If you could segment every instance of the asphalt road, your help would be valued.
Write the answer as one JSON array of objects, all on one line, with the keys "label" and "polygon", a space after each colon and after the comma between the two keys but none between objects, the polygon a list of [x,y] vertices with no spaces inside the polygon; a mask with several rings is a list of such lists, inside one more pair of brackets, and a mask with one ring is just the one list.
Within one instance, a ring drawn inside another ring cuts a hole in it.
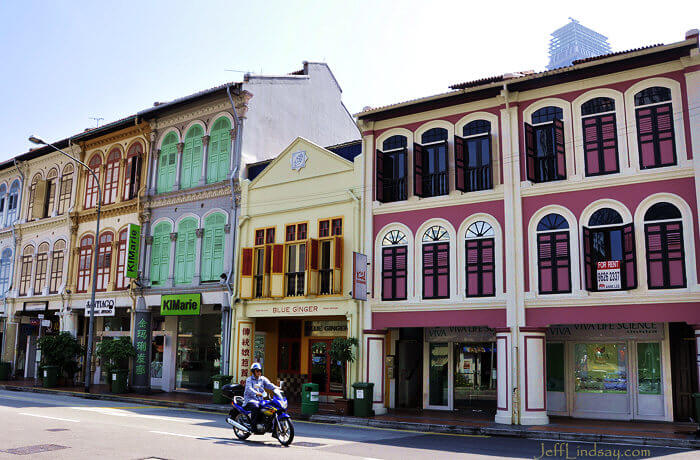
[{"label": "asphalt road", "polygon": [[510,438],[431,434],[341,425],[295,422],[296,435],[292,447],[284,448],[270,436],[254,436],[245,442],[238,441],[221,414],[146,406],[132,406],[122,403],[31,393],[0,391],[0,459],[17,459],[27,458],[46,459],[204,459],[227,458],[325,460],[335,459],[354,460],[394,459],[398,460],[476,458],[568,458],[580,458],[699,458],[697,451],[627,445],[595,445],[588,443],[564,443]]}]

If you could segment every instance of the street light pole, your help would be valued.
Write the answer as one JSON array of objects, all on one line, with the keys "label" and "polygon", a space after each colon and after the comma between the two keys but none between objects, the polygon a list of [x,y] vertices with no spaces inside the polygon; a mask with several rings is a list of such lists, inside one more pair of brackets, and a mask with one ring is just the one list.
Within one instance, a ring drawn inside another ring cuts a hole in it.
[{"label": "street light pole", "polygon": [[88,165],[57,147],[40,139],[35,136],[30,136],[28,141],[40,145],[46,145],[61,153],[86,168],[92,174],[98,189],[97,217],[96,222],[96,229],[93,253],[94,260],[92,274],[92,282],[91,297],[89,317],[88,342],[86,351],[85,376],[84,384],[86,393],[90,392],[91,365],[93,346],[94,324],[94,311],[97,280],[99,237],[102,197],[101,188],[98,175]]}]

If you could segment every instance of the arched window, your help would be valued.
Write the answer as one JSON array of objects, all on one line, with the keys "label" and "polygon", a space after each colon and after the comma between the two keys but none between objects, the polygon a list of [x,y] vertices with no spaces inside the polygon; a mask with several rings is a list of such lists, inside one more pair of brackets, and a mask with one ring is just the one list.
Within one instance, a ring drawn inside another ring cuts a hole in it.
[{"label": "arched window", "polygon": [[586,176],[594,176],[619,172],[615,102],[612,98],[604,97],[596,97],[582,104],[581,108],[583,140]]},{"label": "arched window", "polygon": [[76,292],[87,292],[90,280],[90,276],[92,268],[92,260],[94,241],[94,236],[90,235],[86,235],[80,240],[79,253],[79,262]]},{"label": "arched window", "polygon": [[194,187],[198,185],[201,176],[202,162],[202,138],[204,131],[200,125],[193,125],[187,132],[185,138],[180,177],[180,188],[185,189]]},{"label": "arched window", "polygon": [[653,204],[644,215],[647,259],[648,289],[660,289],[683,288],[687,285],[685,266],[685,260],[682,218],[681,213],[675,205],[665,202]]},{"label": "arched window", "polygon": [[405,300],[407,297],[407,258],[408,242],[405,234],[398,230],[391,230],[382,238],[382,300]]},{"label": "arched window", "polygon": [[423,133],[421,137],[421,144],[414,144],[414,192],[416,196],[423,197],[431,197],[449,194],[449,184],[447,171],[448,133],[446,129],[442,128],[432,128]]},{"label": "arched window", "polygon": [[492,189],[492,168],[490,122],[486,120],[475,120],[465,125],[463,129],[463,139],[455,135],[455,179],[456,189],[466,192]]},{"label": "arched window", "polygon": [[27,221],[30,221],[34,219],[34,205],[37,187],[39,186],[39,182],[42,181],[42,177],[39,173],[33,176],[29,189],[28,198],[27,205],[28,203],[27,214]]},{"label": "arched window", "polygon": [[150,277],[152,285],[164,285],[168,279],[169,273],[170,239],[170,235],[172,228],[170,222],[161,222],[155,226],[153,233],[153,237],[151,253],[151,260]]},{"label": "arched window", "polygon": [[100,235],[98,246],[97,275],[97,285],[96,290],[102,292],[107,290],[108,284],[110,279],[111,271],[112,250],[113,234],[112,232],[105,232]]},{"label": "arched window", "polygon": [[110,204],[116,202],[118,191],[119,178],[121,154],[120,150],[117,148],[113,148],[110,152],[107,158],[105,172],[104,197],[103,204]]},{"label": "arched window", "polygon": [[126,272],[127,240],[128,236],[128,228],[123,230],[119,233],[118,246],[117,263],[116,276],[115,289],[125,289],[128,285],[127,279],[125,274]]},{"label": "arched window", "polygon": [[13,259],[13,252],[11,248],[5,248],[2,252],[0,258],[0,297],[4,298],[5,297],[10,286],[11,270]]},{"label": "arched window", "polygon": [[57,294],[62,283],[62,279],[64,264],[66,244],[65,240],[59,240],[54,243],[52,254],[51,269],[51,276],[49,286],[49,294]]},{"label": "arched window", "polygon": [[193,218],[186,218],[181,221],[178,226],[176,248],[175,273],[175,282],[178,284],[191,284],[194,276],[196,248],[197,236],[196,237],[197,221]]},{"label": "arched window", "polygon": [[128,200],[135,198],[137,195],[140,187],[143,150],[143,145],[139,142],[135,142],[129,149],[127,153],[126,169],[124,178],[123,199]]},{"label": "arched window", "polygon": [[231,125],[229,118],[221,117],[214,122],[211,130],[207,153],[208,158],[207,163],[207,183],[212,183],[221,181],[226,179],[230,170],[230,161],[231,139],[230,135]]},{"label": "arched window", "polygon": [[528,180],[537,183],[566,179],[565,140],[563,122],[563,109],[553,106],[548,106],[535,111],[531,117],[532,125],[525,123],[525,137],[527,172]]},{"label": "arched window", "polygon": [[381,202],[389,202],[406,200],[407,196],[407,177],[408,173],[407,158],[407,141],[406,136],[396,135],[390,137],[383,142],[382,149],[377,149],[376,154],[376,199]]},{"label": "arched window", "polygon": [[47,273],[49,253],[49,247],[48,243],[43,243],[38,246],[36,258],[37,266],[34,281],[33,291],[35,295],[41,295],[47,278]]},{"label": "arched window", "polygon": [[158,158],[158,166],[157,193],[172,192],[175,182],[178,148],[178,140],[177,136],[174,132],[170,132],[163,141]]},{"label": "arched window", "polygon": [[676,165],[675,137],[674,130],[672,98],[670,89],[656,86],[645,89],[637,93],[634,97],[640,165],[641,169],[646,169],[672,165]]},{"label": "arched window", "polygon": [[202,250],[201,281],[218,281],[223,272],[224,260],[225,236],[225,229],[226,219],[224,215],[220,213],[215,213],[206,217],[204,221],[204,228]]},{"label": "arched window", "polygon": [[21,269],[20,276],[19,295],[27,295],[29,291],[31,284],[32,269],[34,256],[34,246],[29,245],[24,248],[22,254]]},{"label": "arched window", "polygon": [[[7,187],[4,183],[0,185],[0,216],[3,216],[5,211],[5,207],[7,204],[6,193],[7,195]],[[2,227],[6,226],[6,222],[0,222]]]},{"label": "arched window", "polygon": [[450,276],[449,253],[449,235],[447,230],[440,226],[431,226],[424,234],[422,238],[423,266],[423,298],[428,299],[434,299],[449,298],[449,293],[450,285],[449,280]]},{"label": "arched window", "polygon": [[583,228],[585,275],[586,289],[591,291],[606,290],[627,290],[636,288],[637,284],[636,265],[636,256],[633,223],[623,224],[623,218],[616,210],[609,208],[601,208],[594,212],[589,219],[588,226]]},{"label": "arched window", "polygon": [[570,244],[570,234],[568,221],[558,214],[552,213],[542,217],[537,226],[538,286],[539,294],[571,293],[571,267]]},{"label": "arched window", "polygon": [[57,169],[53,168],[47,173],[46,186],[46,199],[44,200],[44,204],[43,217],[50,217],[54,211],[56,199],[56,190],[58,177],[58,173]]},{"label": "arched window", "polygon": [[13,225],[19,214],[19,197],[20,185],[18,180],[15,180],[10,187],[10,191],[8,197],[8,204],[7,221],[5,222],[5,226]]},{"label": "arched window", "polygon": [[467,297],[495,296],[495,233],[493,227],[488,223],[484,221],[478,221],[473,223],[467,228],[465,236],[466,292]]},{"label": "arched window", "polygon": [[[89,209],[95,207],[98,201],[98,195],[99,191],[98,187],[98,183],[92,173],[85,171],[86,185],[86,192],[84,206],[85,209]],[[95,154],[91,158],[88,165],[95,173],[98,179],[101,177],[101,170],[102,160],[99,154]]]},{"label": "arched window", "polygon": [[73,176],[74,168],[72,164],[67,164],[64,168],[61,177],[59,197],[57,214],[61,215],[68,211],[70,207],[73,182]]}]

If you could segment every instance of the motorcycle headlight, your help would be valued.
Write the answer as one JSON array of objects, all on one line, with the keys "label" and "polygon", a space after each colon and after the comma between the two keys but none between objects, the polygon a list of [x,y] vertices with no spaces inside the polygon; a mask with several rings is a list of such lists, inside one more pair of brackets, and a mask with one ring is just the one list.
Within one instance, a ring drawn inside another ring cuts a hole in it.
[{"label": "motorcycle headlight", "polygon": [[286,410],[288,405],[287,401],[285,400],[280,400],[280,402],[279,402],[281,407]]}]

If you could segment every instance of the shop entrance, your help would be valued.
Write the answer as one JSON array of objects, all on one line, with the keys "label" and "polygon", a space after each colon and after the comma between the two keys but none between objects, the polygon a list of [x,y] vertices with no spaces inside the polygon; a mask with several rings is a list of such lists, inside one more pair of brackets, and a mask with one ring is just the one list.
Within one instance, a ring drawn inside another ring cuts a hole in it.
[{"label": "shop entrance", "polygon": [[693,404],[692,395],[698,387],[698,378],[696,358],[696,340],[693,328],[685,323],[669,323],[669,332],[671,355],[671,368],[674,421],[689,421],[693,414]]},{"label": "shop entrance", "polygon": [[177,352],[176,367],[176,390],[191,390],[205,392],[211,390],[211,376],[219,373],[220,367],[221,327],[221,314],[209,314],[198,316],[182,316],[178,318]]},{"label": "shop entrance", "polygon": [[491,342],[483,343],[456,343],[453,350],[454,362],[454,409],[468,409],[473,410],[494,409],[496,405],[496,362],[495,343]]},{"label": "shop entrance", "polygon": [[404,408],[419,409],[422,405],[422,390],[421,386],[422,378],[422,342],[418,340],[399,340],[397,344],[397,358],[398,368],[397,379],[398,387],[396,404],[397,408]]},{"label": "shop entrance", "polygon": [[309,365],[311,382],[319,385],[319,390],[320,394],[333,396],[342,395],[342,366],[337,362],[332,362],[329,355],[332,340],[328,339],[309,339],[310,362]]}]

